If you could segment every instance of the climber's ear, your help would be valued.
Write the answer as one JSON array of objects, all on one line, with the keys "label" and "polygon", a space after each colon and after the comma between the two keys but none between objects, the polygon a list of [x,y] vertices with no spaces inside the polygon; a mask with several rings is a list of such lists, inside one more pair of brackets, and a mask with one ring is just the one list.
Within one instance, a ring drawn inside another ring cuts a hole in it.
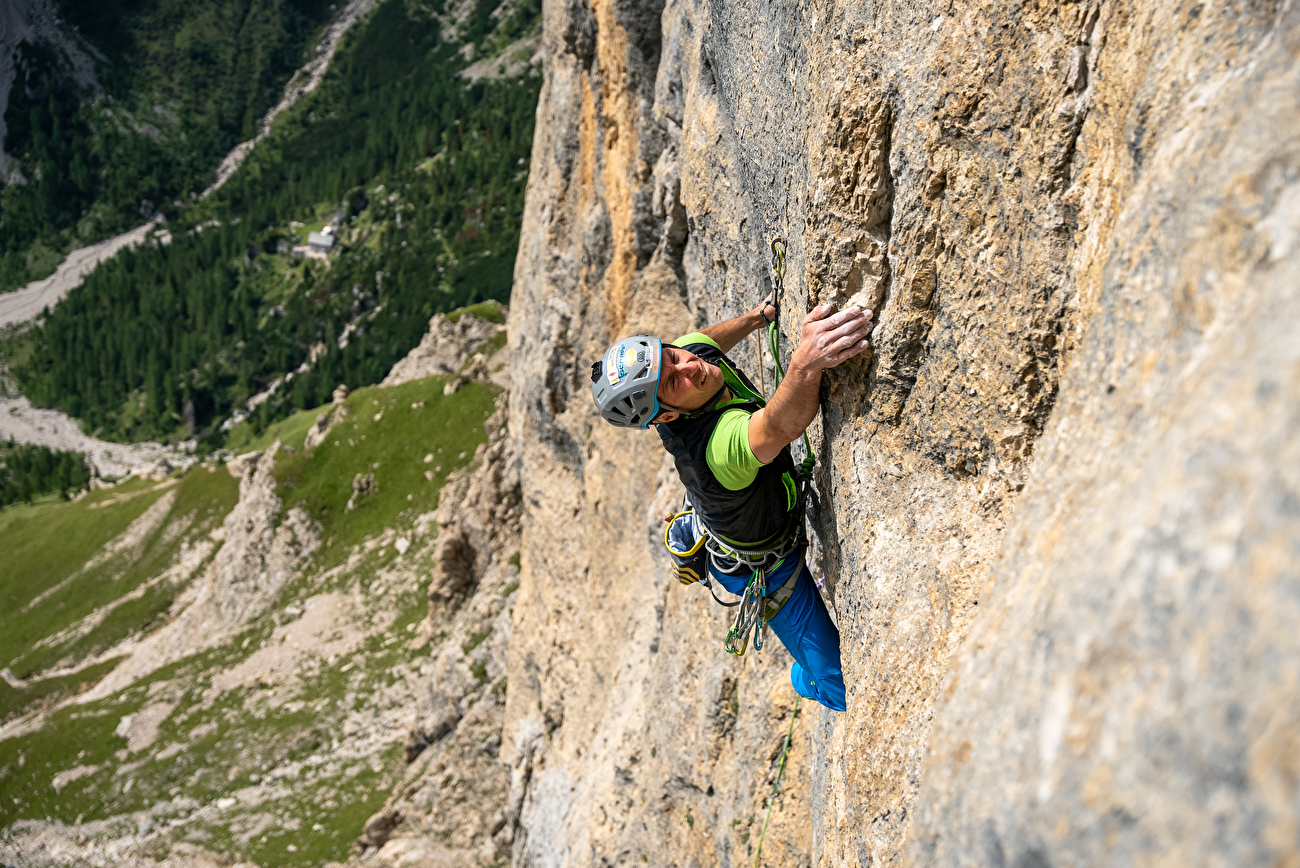
[{"label": "climber's ear", "polygon": [[680,414],[676,412],[668,411],[660,413],[650,424],[670,423],[679,418]]}]

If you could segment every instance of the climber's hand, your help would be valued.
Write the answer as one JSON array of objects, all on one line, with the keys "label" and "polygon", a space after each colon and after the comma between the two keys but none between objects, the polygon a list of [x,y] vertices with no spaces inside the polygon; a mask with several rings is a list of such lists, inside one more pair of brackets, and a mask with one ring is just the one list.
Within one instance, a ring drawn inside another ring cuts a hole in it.
[{"label": "climber's hand", "polygon": [[773,461],[783,448],[801,435],[819,411],[819,382],[822,371],[861,353],[869,346],[869,337],[873,323],[872,312],[854,306],[836,313],[833,305],[822,305],[810,312],[803,323],[800,343],[793,353],[787,374],[766,406],[753,414],[748,427],[749,445],[755,457],[764,464]]},{"label": "climber's hand", "polygon": [[869,345],[869,335],[874,324],[872,311],[859,308],[855,306],[836,312],[832,304],[824,304],[813,309],[807,316],[803,324],[800,344],[795,352],[796,359],[792,359],[792,366],[797,361],[813,369],[822,369],[834,367],[864,351]]},{"label": "climber's hand", "polygon": [[770,293],[751,313],[759,324],[759,328],[763,328],[773,320],[776,314],[776,310],[774,302],[774,293]]}]

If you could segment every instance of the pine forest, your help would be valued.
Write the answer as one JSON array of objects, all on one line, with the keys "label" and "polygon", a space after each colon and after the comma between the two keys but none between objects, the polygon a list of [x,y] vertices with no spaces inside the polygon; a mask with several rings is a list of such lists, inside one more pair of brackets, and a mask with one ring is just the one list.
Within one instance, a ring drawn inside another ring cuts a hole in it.
[{"label": "pine forest", "polygon": [[[523,201],[539,80],[520,44],[540,25],[537,3],[502,6],[483,0],[449,32],[440,10],[390,0],[346,36],[319,89],[278,118],[271,134],[213,196],[183,202],[155,239],[104,264],[8,350],[19,387],[36,405],[64,410],[99,438],[123,441],[196,439],[208,450],[223,444],[223,426],[253,396],[275,387],[248,421],[258,431],[295,410],[324,404],[339,383],[353,389],[377,382],[425,333],[430,315],[487,299],[508,300]],[[328,228],[336,242],[328,258],[302,255],[310,233]],[[477,75],[461,75],[474,56],[501,59],[476,65]],[[217,131],[233,109],[211,106]],[[79,149],[77,134],[63,131],[60,147]],[[183,189],[186,178],[159,179],[160,188]],[[251,101],[243,114],[253,118],[261,104]],[[251,132],[245,123],[230,131],[237,138]],[[297,10],[292,20],[308,21],[308,10]],[[131,165],[154,165],[147,154]],[[229,138],[213,140],[215,153]]]}]

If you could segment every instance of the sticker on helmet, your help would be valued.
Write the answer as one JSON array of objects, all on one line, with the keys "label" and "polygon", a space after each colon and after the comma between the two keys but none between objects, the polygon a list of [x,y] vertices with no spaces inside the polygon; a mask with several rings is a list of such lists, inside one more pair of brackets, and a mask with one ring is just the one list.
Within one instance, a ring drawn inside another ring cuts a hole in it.
[{"label": "sticker on helmet", "polygon": [[605,366],[608,379],[611,386],[616,386],[629,374],[623,360],[629,348],[625,345],[615,345],[609,352]]},{"label": "sticker on helmet", "polygon": [[610,385],[616,386],[625,379],[630,377],[644,366],[649,368],[649,376],[657,376],[658,366],[651,350],[645,347],[638,347],[630,342],[612,346],[605,357],[604,371]]}]

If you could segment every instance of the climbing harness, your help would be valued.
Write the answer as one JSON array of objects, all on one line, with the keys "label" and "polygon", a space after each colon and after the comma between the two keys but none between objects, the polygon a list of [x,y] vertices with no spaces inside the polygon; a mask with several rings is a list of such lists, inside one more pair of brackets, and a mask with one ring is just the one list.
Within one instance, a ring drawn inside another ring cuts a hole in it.
[{"label": "climbing harness", "polygon": [[[799,571],[794,571],[783,585],[768,594],[767,577],[789,556],[808,544],[803,530],[790,534],[779,547],[758,552],[737,550],[718,543],[687,499],[682,510],[665,517],[664,543],[672,561],[672,574],[682,584],[702,584],[720,605],[730,608],[740,607],[725,644],[727,650],[740,656],[744,654],[749,633],[758,627],[754,642],[755,650],[762,650],[762,631],[768,621],[777,615],[793,594]],[[709,577],[710,560],[722,572],[730,575],[751,574],[740,600],[727,602],[719,598]]]},{"label": "climbing harness", "polygon": [[[729,544],[718,534],[710,531],[687,499],[680,511],[665,517],[664,543],[673,561],[672,574],[683,584],[701,583],[719,604],[737,611],[724,643],[727,653],[744,656],[752,633],[755,652],[762,650],[764,632],[769,621],[777,615],[792,596],[801,570],[796,568],[783,585],[769,593],[767,578],[787,557],[806,548],[808,543],[804,519],[815,459],[806,431],[802,435],[805,457],[797,469],[796,489],[790,522],[775,543],[767,541],[755,545]],[[779,318],[784,274],[786,245],[784,239],[776,238],[771,242],[773,290],[772,313],[770,320],[763,309],[762,315],[768,324],[768,340],[774,363],[774,392],[786,374],[781,361]],[[718,597],[709,578],[710,561],[719,571],[729,575],[750,574],[740,601],[725,602]]]},{"label": "climbing harness", "polygon": [[770,820],[788,755],[795,720],[797,717],[800,697],[796,695],[789,726],[782,750],[777,774],[764,822],[758,840],[752,868],[757,868],[765,836]]}]

